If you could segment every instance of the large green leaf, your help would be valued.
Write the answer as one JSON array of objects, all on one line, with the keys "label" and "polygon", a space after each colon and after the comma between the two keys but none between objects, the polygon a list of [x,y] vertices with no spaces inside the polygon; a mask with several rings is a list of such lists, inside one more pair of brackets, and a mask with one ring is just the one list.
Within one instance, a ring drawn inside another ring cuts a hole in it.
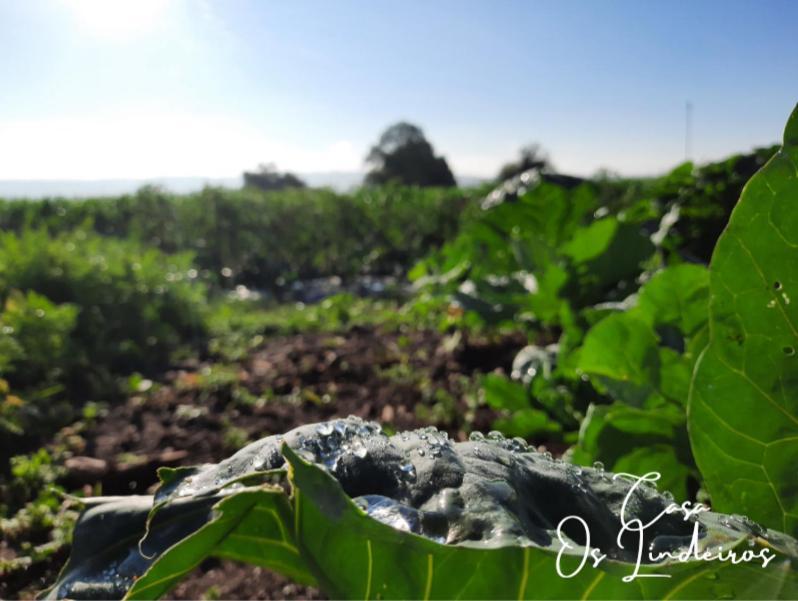
[{"label": "large green leaf", "polygon": [[670,267],[657,273],[641,288],[636,309],[637,314],[653,324],[671,325],[678,328],[685,336],[691,336],[705,324],[707,319],[709,284],[709,273],[705,267],[691,264],[683,264]]},{"label": "large green leaf", "polygon": [[605,318],[590,329],[578,356],[578,369],[594,378],[609,391],[612,397],[635,406],[642,406],[659,390],[660,372],[660,353],[658,338],[651,325],[629,313],[616,313]]},{"label": "large green leaf", "polygon": [[573,275],[563,292],[575,305],[584,306],[606,300],[606,294],[620,283],[634,278],[641,272],[641,264],[654,253],[654,246],[638,225],[621,221],[615,217],[607,217],[595,221],[588,226],[577,230],[572,239],[562,246],[560,252],[572,262]]},{"label": "large green leaf", "polygon": [[[647,486],[631,491],[629,482],[598,470],[576,468],[530,450],[522,442],[495,437],[454,444],[432,428],[386,436],[377,426],[351,418],[301,428],[253,443],[219,464],[166,472],[156,497],[114,502],[133,504],[128,516],[107,504],[85,514],[76,532],[75,553],[51,594],[55,597],[117,597],[135,579],[128,598],[150,598],[161,595],[207,555],[241,559],[277,570],[305,582],[316,582],[333,598],[698,598],[734,596],[738,598],[789,598],[798,594],[798,583],[791,564],[798,555],[798,542],[740,518],[702,512],[693,522],[676,513],[656,517],[668,507],[669,500]],[[621,578],[633,572],[638,548],[686,553],[695,528],[697,550],[775,554],[766,570],[746,562],[669,561],[642,565],[640,574],[663,573],[671,578],[638,578],[627,584]],[[579,516],[589,528],[590,545],[611,555],[594,568],[589,565],[576,573],[585,551],[586,531],[573,519],[558,537],[556,527],[567,516]],[[654,520],[640,540],[635,532],[619,536],[621,510],[628,497],[627,519]],[[269,477],[287,459],[289,493],[268,483],[252,485]],[[566,579],[556,573],[559,553],[561,572],[575,576]],[[148,509],[154,505],[149,526],[145,531]],[[176,523],[185,534],[175,541]],[[183,513],[197,518],[181,519]]]},{"label": "large green leaf", "polygon": [[156,515],[150,525],[151,535],[146,544],[140,546],[139,542],[144,534],[154,498],[147,496],[97,498],[81,517],[75,528],[71,557],[46,598],[119,598],[150,565],[155,555],[189,535],[211,518],[211,507],[216,500],[212,497],[188,497],[176,500]]},{"label": "large green leaf", "polygon": [[575,354],[577,367],[590,377],[595,387],[619,401],[610,406],[591,406],[581,425],[578,444],[573,453],[574,460],[585,465],[600,460],[614,471],[644,473],[658,466],[663,473],[662,485],[680,499],[688,498],[697,474],[687,438],[684,406],[688,396],[690,377],[696,346],[701,344],[706,330],[708,286],[708,272],[704,267],[693,265],[676,265],[660,271],[641,287],[635,302],[624,302],[628,310],[606,316],[588,331],[582,348]]},{"label": "large green leaf", "polygon": [[693,343],[700,340],[707,318],[708,273],[705,268],[693,265],[678,265],[660,271],[640,289],[636,302],[626,311],[609,315],[593,326],[586,335],[583,346],[578,355],[577,366],[583,372],[598,379],[614,399],[638,406],[656,395],[683,405],[687,400],[690,374],[694,358]]},{"label": "large green leaf", "polygon": [[798,107],[786,126],[783,148],[749,181],[714,252],[710,268],[710,342],[695,368],[691,389],[688,422],[692,447],[715,508],[743,512],[768,525],[794,534],[798,532],[798,334],[798,234]]},{"label": "large green leaf", "polygon": [[[294,481],[300,493],[295,501],[297,538],[303,541],[303,551],[310,556],[331,596],[338,598],[431,599],[632,599],[787,598],[798,593],[798,580],[788,558],[766,573],[746,565],[712,564],[696,561],[641,566],[641,575],[664,574],[666,578],[640,578],[628,583],[621,580],[631,572],[631,564],[616,560],[606,560],[595,569],[584,569],[576,573],[581,556],[578,552],[564,555],[560,568],[564,574],[577,574],[567,579],[557,574],[557,556],[560,547],[554,541],[548,546],[529,544],[497,546],[466,542],[459,545],[438,544],[424,537],[402,531],[402,515],[398,512],[382,514],[378,520],[370,519],[345,493],[330,475],[296,456],[289,449],[287,456],[294,472]],[[720,544],[726,548],[747,547],[740,521],[703,513],[709,531],[703,547]]]},{"label": "large green leaf", "polygon": [[184,576],[208,556],[213,556],[247,562],[280,572],[301,583],[315,584],[315,580],[309,572],[299,552],[291,529],[292,513],[287,499],[282,488],[263,488],[242,490],[220,501],[215,508],[217,517],[172,547],[147,571],[146,576],[137,580],[126,595],[126,599],[149,599],[158,598],[167,592]]}]

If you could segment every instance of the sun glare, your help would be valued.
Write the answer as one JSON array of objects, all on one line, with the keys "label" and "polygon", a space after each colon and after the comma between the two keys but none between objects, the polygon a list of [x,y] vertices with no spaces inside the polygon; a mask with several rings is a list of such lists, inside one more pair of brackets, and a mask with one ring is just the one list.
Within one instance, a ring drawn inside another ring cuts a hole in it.
[{"label": "sun glare", "polygon": [[149,33],[162,24],[170,4],[170,0],[62,0],[70,10],[74,19],[83,32],[92,35],[105,38],[120,40],[128,39]]}]

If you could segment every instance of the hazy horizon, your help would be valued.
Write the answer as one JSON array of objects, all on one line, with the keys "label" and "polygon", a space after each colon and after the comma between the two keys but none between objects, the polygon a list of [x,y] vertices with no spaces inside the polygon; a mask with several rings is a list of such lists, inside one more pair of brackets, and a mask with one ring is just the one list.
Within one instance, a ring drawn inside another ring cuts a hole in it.
[{"label": "hazy horizon", "polygon": [[483,3],[442,0],[433,4],[343,1],[334,5],[314,0],[289,3],[193,0],[35,0],[0,4],[0,73],[5,96],[0,111],[0,180],[134,180],[191,177],[230,179],[265,162],[293,172],[363,172],[363,159],[385,126],[402,119],[421,125],[436,150],[459,176],[490,178],[527,143],[540,142],[558,171],[584,176],[605,168],[629,177],[661,174],[689,157],[685,147],[685,105],[693,106],[690,158],[701,163],[779,141],[783,122],[798,99],[798,38],[792,35],[798,4],[780,0],[765,3],[705,1],[683,5],[621,1],[594,2],[552,1]]}]

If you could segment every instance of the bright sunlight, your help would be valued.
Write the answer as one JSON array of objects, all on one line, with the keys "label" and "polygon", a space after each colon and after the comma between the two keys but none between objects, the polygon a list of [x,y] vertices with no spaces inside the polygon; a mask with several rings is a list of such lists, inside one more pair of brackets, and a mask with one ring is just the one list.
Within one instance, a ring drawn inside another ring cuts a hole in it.
[{"label": "bright sunlight", "polygon": [[163,23],[171,4],[168,0],[117,0],[112,2],[107,0],[64,0],[64,4],[69,8],[77,24],[83,32],[100,37],[122,41],[150,33]]}]

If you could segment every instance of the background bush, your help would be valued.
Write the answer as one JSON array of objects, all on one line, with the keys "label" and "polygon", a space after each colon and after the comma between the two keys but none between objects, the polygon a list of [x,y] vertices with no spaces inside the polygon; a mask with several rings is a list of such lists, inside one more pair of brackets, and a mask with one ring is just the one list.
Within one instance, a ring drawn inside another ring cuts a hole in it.
[{"label": "background bush", "polygon": [[[204,312],[206,292],[204,285],[196,281],[189,254],[166,255],[154,248],[143,249],[137,242],[104,238],[81,230],[52,237],[44,230],[24,230],[20,235],[8,232],[0,235],[0,372],[0,376],[13,394],[16,419],[10,420],[23,429],[29,426],[46,431],[49,423],[64,421],[68,412],[57,400],[70,399],[77,408],[89,399],[107,400],[115,396],[118,378],[133,372],[152,373],[166,368],[174,354],[189,345],[200,349],[205,337]],[[6,421],[12,408],[6,407]]]}]

